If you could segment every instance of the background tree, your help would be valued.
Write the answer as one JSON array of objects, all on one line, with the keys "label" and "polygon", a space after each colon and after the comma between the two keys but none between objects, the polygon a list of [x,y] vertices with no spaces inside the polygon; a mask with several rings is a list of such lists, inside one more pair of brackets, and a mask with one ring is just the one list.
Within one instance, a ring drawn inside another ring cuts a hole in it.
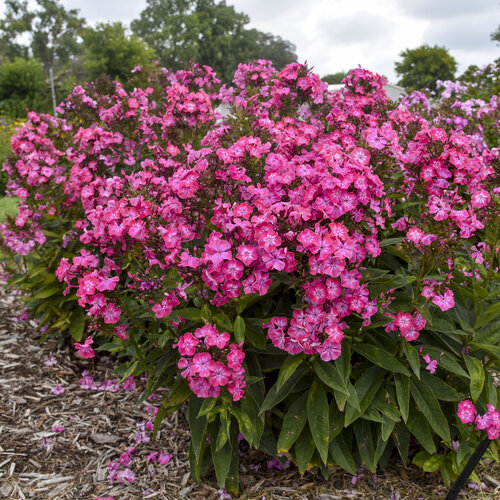
[{"label": "background tree", "polygon": [[180,67],[182,62],[192,61],[212,66],[222,80],[229,82],[238,63],[258,58],[267,58],[272,60],[278,68],[297,59],[295,52],[295,46],[282,38],[254,29],[245,29],[250,20],[246,14],[238,12],[224,1],[208,0],[147,0],[147,6],[141,13],[139,19],[134,20],[131,25],[133,31],[147,42],[155,51],[162,65],[176,69]]},{"label": "background tree", "polygon": [[11,60],[17,57],[28,57],[29,48],[19,42],[19,36],[30,29],[32,20],[32,15],[28,12],[27,0],[23,1],[15,0],[5,0],[6,9],[4,18],[0,20],[0,60],[3,61],[7,59]]},{"label": "background tree", "polygon": [[404,50],[399,56],[403,59],[395,63],[395,70],[397,75],[401,77],[398,83],[404,87],[411,90],[423,90],[427,88],[431,90],[436,90],[436,80],[454,80],[457,64],[456,60],[449,54],[447,48],[436,46],[423,45],[417,48]]},{"label": "background tree", "polygon": [[351,70],[347,71],[341,71],[331,74],[326,75],[321,79],[331,85],[337,84],[341,84],[343,79],[349,74]]},{"label": "background tree", "polygon": [[256,29],[250,29],[243,32],[241,39],[241,47],[238,51],[240,56],[241,62],[246,62],[257,59],[262,59],[271,60],[276,69],[281,69],[286,65],[297,60],[297,56],[295,52],[296,48],[294,44],[288,41],[283,39],[279,36],[262,32]]},{"label": "background tree", "polygon": [[155,57],[155,52],[142,40],[136,34],[128,34],[125,26],[119,22],[113,23],[100,23],[94,28],[87,28],[83,34],[83,66],[86,71],[86,78],[93,81],[102,75],[107,75],[124,83],[130,76],[131,70],[138,64],[142,68],[152,66],[152,61]]},{"label": "background tree", "polygon": [[[15,55],[16,51],[25,51],[24,55],[28,54],[41,62],[47,75],[50,68],[59,69],[80,52],[81,44],[80,34],[85,23],[84,19],[79,17],[77,9],[66,10],[63,5],[56,0],[35,0],[36,6],[33,10],[26,0],[8,0],[6,4],[6,15],[0,22],[0,35],[5,44],[7,54]],[[17,41],[21,35],[27,35],[27,43],[23,44]],[[9,38],[14,41],[8,43]]]},{"label": "background tree", "polygon": [[31,59],[16,58],[14,61],[5,61],[0,66],[0,114],[5,117],[13,120],[25,116],[27,108],[41,112],[47,112],[51,109],[49,95],[42,65],[38,61]]},{"label": "background tree", "polygon": [[491,35],[491,37],[492,41],[496,41],[499,45],[500,43],[500,25],[499,25],[496,30]]}]

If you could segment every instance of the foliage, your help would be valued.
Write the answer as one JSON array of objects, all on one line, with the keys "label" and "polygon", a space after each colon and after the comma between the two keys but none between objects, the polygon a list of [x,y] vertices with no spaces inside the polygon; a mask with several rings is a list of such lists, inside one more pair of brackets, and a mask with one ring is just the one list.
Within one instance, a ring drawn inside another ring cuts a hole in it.
[{"label": "foliage", "polygon": [[500,95],[500,57],[497,60],[490,64],[480,68],[474,65],[469,66],[465,72],[457,80],[464,84],[464,88],[460,91],[461,100],[470,99],[481,99],[485,101],[489,101],[494,96]]},{"label": "foliage", "polygon": [[397,75],[401,77],[398,83],[407,89],[414,90],[436,89],[436,82],[439,80],[454,80],[455,73],[457,69],[457,64],[455,60],[448,52],[446,48],[438,46],[423,45],[414,49],[407,49],[400,54],[402,60],[395,63],[395,71]]},{"label": "foliage", "polygon": [[[301,473],[317,466],[325,476],[330,465],[336,464],[353,474],[362,466],[375,472],[396,450],[405,462],[410,457],[428,472],[440,470],[446,483],[454,479],[485,431],[495,439],[500,431],[500,416],[496,410],[498,394],[491,371],[498,368],[500,324],[498,150],[488,148],[481,136],[465,134],[452,120],[436,127],[433,116],[389,101],[383,89],[386,79],[359,68],[350,73],[341,92],[327,93],[327,85],[303,65],[291,64],[278,73],[268,61],[238,65],[232,90],[221,85],[209,67],[153,72],[147,86],[127,92],[121,84],[77,86],[60,107],[60,118],[30,113],[28,124],[12,139],[13,151],[7,166],[10,193],[22,199],[17,218],[0,227],[9,281],[25,293],[27,307],[51,335],[69,331],[81,356],[92,357],[96,349],[114,352],[121,361],[115,372],[124,377],[148,373],[146,396],[161,386],[168,389],[155,421],[186,403],[191,433],[190,457],[192,476],[198,480],[213,467],[219,484],[232,492],[238,489],[239,433],[251,447],[294,461]],[[215,110],[222,101],[231,105],[231,114],[224,120]],[[469,399],[474,406],[476,429],[471,424]],[[497,458],[497,442],[493,442],[487,456]]]},{"label": "foliage", "polygon": [[0,22],[0,30],[4,40],[12,40],[13,46],[8,50],[13,53],[20,51],[22,46],[16,40],[19,36],[28,35],[29,56],[38,59],[42,64],[47,75],[49,69],[68,62],[79,52],[80,44],[80,32],[84,24],[84,20],[78,16],[78,10],[74,9],[67,10],[56,0],[36,0],[36,8],[21,0],[9,0],[5,3],[7,7],[5,17]]},{"label": "foliage", "polygon": [[331,85],[337,84],[341,84],[343,79],[351,72],[349,71],[347,72],[341,71],[335,73],[326,75],[327,76],[322,77],[322,80],[327,83]]},{"label": "foliage", "polygon": [[33,59],[27,59],[17,58],[12,61],[7,61],[0,65],[0,111],[2,115],[9,119],[21,118],[26,116],[26,109],[36,109],[43,113],[50,109],[49,92],[45,78],[43,69],[39,62]]},{"label": "foliage", "polygon": [[6,197],[0,197],[0,222],[4,222],[8,216],[15,216],[17,212],[17,208],[18,204],[16,198]]},{"label": "foliage", "polygon": [[[4,161],[11,151],[11,137],[15,132],[16,128],[22,124],[20,121],[8,123],[1,119],[0,126],[0,166],[3,165]],[[6,185],[8,178],[7,173],[0,169],[0,197],[4,197]],[[11,205],[6,198],[2,198],[2,205],[5,206],[11,206]],[[8,209],[7,212],[11,213]]]},{"label": "foliage", "polygon": [[128,35],[125,27],[120,23],[101,23],[95,27],[86,29],[83,34],[84,48],[83,57],[88,79],[93,81],[102,75],[107,75],[122,82],[126,82],[130,76],[131,70],[136,66],[143,68],[150,67],[155,56],[154,51],[148,47],[145,43],[134,34]]},{"label": "foliage", "polygon": [[295,46],[279,37],[253,29],[249,30],[245,28],[249,21],[248,15],[235,11],[233,6],[227,5],[225,1],[207,0],[148,0],[146,8],[141,12],[140,17],[131,23],[132,30],[144,40],[155,50],[161,64],[176,69],[191,61],[211,66],[224,81],[230,81],[238,63],[260,58],[271,58],[279,68],[296,59]]},{"label": "foliage", "polygon": [[500,25],[499,25],[496,30],[492,33],[491,34],[491,39],[492,41],[496,41],[499,45],[500,43]]}]

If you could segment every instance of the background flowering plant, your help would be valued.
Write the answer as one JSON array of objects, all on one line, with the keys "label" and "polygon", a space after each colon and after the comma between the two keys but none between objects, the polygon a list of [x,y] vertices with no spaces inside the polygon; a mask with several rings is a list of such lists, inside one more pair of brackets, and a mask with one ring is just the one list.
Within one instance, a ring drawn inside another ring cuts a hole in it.
[{"label": "background flowering plant", "polygon": [[[193,478],[198,479],[213,466],[220,485],[237,491],[239,433],[253,447],[293,461],[302,473],[317,466],[325,476],[333,463],[354,474],[361,465],[373,471],[387,463],[394,451],[451,481],[472,452],[481,429],[498,438],[497,390],[492,373],[499,366],[499,281],[498,150],[489,147],[479,132],[469,135],[453,121],[436,121],[437,109],[390,102],[383,89],[384,78],[361,69],[354,70],[336,94],[304,65],[290,64],[277,73],[266,60],[238,67],[232,88],[222,87],[210,68],[196,66],[184,71],[157,70],[129,93],[118,82],[76,88],[59,107],[60,118],[34,113],[12,141],[13,152],[6,164],[10,192],[22,199],[17,218],[1,226],[5,265],[14,285],[25,291],[28,309],[51,332],[69,331],[81,356],[92,357],[95,349],[112,351],[122,360],[115,373],[125,377],[147,373],[147,395],[160,387],[169,387],[155,424],[188,401],[187,416],[192,432],[190,455]],[[231,112],[224,118],[217,110],[222,102]],[[478,431],[467,425],[473,413]],[[495,442],[488,453],[497,458]]]}]

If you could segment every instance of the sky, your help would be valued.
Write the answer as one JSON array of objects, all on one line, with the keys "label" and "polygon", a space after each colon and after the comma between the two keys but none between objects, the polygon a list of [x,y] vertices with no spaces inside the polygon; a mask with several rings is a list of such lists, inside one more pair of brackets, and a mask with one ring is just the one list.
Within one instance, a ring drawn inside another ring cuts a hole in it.
[{"label": "sky", "polygon": [[[339,71],[348,70],[358,65],[386,76],[390,82],[396,83],[397,78],[394,72],[394,63],[404,49],[417,47],[425,43],[446,47],[459,64],[458,75],[471,64],[481,65],[489,63],[500,56],[500,45],[490,40],[490,35],[500,24],[500,0],[225,0],[236,9],[249,15],[251,22],[248,26],[277,35],[294,43],[300,63],[306,61],[321,76]],[[108,21],[120,21],[127,23],[138,17],[146,4],[146,0],[61,0],[65,8],[77,8],[89,24]],[[0,16],[3,10],[3,1],[0,0]]]}]

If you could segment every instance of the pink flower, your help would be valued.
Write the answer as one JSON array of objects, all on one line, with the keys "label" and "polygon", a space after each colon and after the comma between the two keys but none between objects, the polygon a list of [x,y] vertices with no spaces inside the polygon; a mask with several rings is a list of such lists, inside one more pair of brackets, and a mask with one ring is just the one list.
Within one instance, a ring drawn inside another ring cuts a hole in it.
[{"label": "pink flower", "polygon": [[317,304],[323,304],[327,297],[327,290],[324,284],[318,281],[314,281],[314,282],[307,284],[305,287],[307,297],[311,300],[312,303]]},{"label": "pink flower", "polygon": [[136,389],[136,384],[133,376],[129,376],[122,385],[123,389],[127,391],[131,391]]},{"label": "pink flower", "polygon": [[93,338],[88,336],[83,344],[76,342],[74,345],[77,350],[78,354],[82,357],[87,358],[93,358],[95,355],[94,350],[90,347],[93,343]]},{"label": "pink flower", "polygon": [[401,333],[404,337],[404,335],[408,330],[413,329],[414,325],[413,324],[413,318],[411,314],[407,313],[399,312],[396,316],[394,323],[400,330]]},{"label": "pink flower", "polygon": [[458,405],[458,409],[457,414],[462,423],[465,424],[470,423],[474,421],[476,416],[476,410],[474,404],[469,400],[463,400]]},{"label": "pink flower", "polygon": [[118,322],[120,318],[121,313],[121,309],[117,307],[112,304],[109,304],[105,309],[102,314],[102,315],[104,319],[104,323],[109,324],[113,324]]},{"label": "pink flower", "polygon": [[53,432],[61,432],[65,431],[65,427],[63,426],[55,426],[57,425],[53,426],[52,431]]},{"label": "pink flower", "polygon": [[51,392],[56,395],[60,395],[64,393],[65,391],[65,390],[59,383],[55,388],[51,388]]},{"label": "pink flower", "polygon": [[165,453],[161,452],[158,457],[158,463],[163,465],[167,465],[171,460],[172,459],[172,455],[168,453]]},{"label": "pink flower", "polygon": [[214,363],[210,354],[206,352],[204,353],[196,353],[193,358],[192,372],[199,374],[200,377],[209,377],[212,372],[212,367]]},{"label": "pink flower", "polygon": [[418,244],[425,235],[423,231],[416,227],[413,227],[408,230],[407,234],[407,238],[414,243]]},{"label": "pink flower", "polygon": [[333,340],[329,338],[325,340],[323,345],[320,349],[320,358],[324,361],[332,361],[338,358],[341,354],[341,344],[333,341]]},{"label": "pink flower", "polygon": [[427,363],[427,365],[425,369],[428,370],[431,374],[435,373],[435,372],[437,368],[437,364],[438,364],[437,360],[431,360],[430,356],[431,355],[427,354],[423,356],[423,360]]},{"label": "pink flower", "polygon": [[126,332],[127,327],[123,324],[116,326],[113,330],[114,334],[118,337],[125,340],[129,338],[128,334]]},{"label": "pink flower", "polygon": [[219,239],[214,239],[207,245],[207,249],[209,253],[209,260],[216,265],[219,264],[225,260],[231,259],[232,255],[230,250],[231,244],[227,241]]},{"label": "pink flower", "polygon": [[53,354],[51,353],[50,353],[48,358],[44,363],[44,365],[48,366],[52,366],[56,364],[57,364],[57,360]]},{"label": "pink flower", "polygon": [[122,471],[118,472],[117,477],[117,481],[122,483],[127,482],[132,483],[136,478],[136,477],[133,471],[128,468],[126,468]]},{"label": "pink flower", "polygon": [[455,304],[453,290],[447,289],[443,295],[436,295],[432,298],[432,302],[437,306],[443,311],[453,308]]},{"label": "pink flower", "polygon": [[490,201],[490,193],[484,190],[481,190],[474,193],[471,198],[471,205],[475,208],[480,208],[484,207],[488,205]]}]

